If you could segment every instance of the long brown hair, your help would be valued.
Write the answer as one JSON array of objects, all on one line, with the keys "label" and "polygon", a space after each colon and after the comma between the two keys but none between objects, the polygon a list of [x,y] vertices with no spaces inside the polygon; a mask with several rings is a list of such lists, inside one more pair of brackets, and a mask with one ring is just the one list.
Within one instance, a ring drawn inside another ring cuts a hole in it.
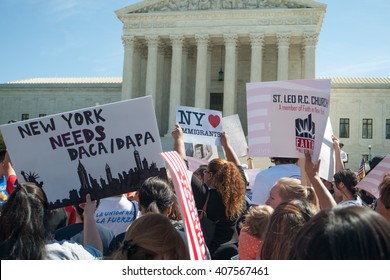
[{"label": "long brown hair", "polygon": [[172,260],[189,260],[189,255],[188,250],[182,238],[168,218],[161,214],[153,213],[146,213],[132,223],[126,233],[122,245],[109,257],[106,259],[121,260],[151,260],[160,259],[164,256]]},{"label": "long brown hair", "polygon": [[239,217],[243,209],[244,200],[245,196],[245,183],[241,173],[236,165],[233,163],[221,158],[216,158],[209,162],[208,167],[208,171],[212,173],[212,176],[209,181],[210,186],[215,188],[219,192],[221,196],[226,209],[225,212],[226,216],[232,219]]},{"label": "long brown hair", "polygon": [[270,219],[263,242],[263,244],[260,255],[260,259],[269,260],[284,260],[288,259],[288,255],[293,244],[293,241],[299,229],[317,213],[318,209],[306,201],[302,200],[292,200],[292,201],[279,204],[274,211]]}]

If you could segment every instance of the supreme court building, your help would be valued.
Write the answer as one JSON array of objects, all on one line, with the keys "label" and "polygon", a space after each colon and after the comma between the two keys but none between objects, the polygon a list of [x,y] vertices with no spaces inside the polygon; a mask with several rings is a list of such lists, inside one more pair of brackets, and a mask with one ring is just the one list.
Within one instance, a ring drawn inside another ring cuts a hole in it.
[{"label": "supreme court building", "polygon": [[[122,38],[124,49],[123,77],[113,78],[37,78],[0,84],[0,125],[12,120],[22,120],[148,95],[153,97],[158,124],[161,136],[169,134],[175,124],[175,109],[177,105],[222,110],[224,117],[238,113],[245,133],[247,129],[246,104],[246,83],[281,80],[311,79],[316,77],[315,70],[316,47],[326,11],[326,5],[310,0],[148,0],[114,11],[123,24]],[[349,155],[348,168],[357,169],[363,156],[387,154],[390,150],[390,78],[353,78],[331,77],[331,94],[330,117],[334,132],[345,145],[344,149]]]},{"label": "supreme court building", "polygon": [[150,94],[155,102],[156,114],[160,121],[159,126],[161,132],[166,131],[175,124],[175,108],[179,105],[222,110],[224,116],[239,114],[243,124],[246,128],[246,83],[253,82],[311,78],[315,78],[315,53],[316,45],[326,9],[326,5],[310,1],[256,0],[149,0],[116,11],[118,18],[123,22],[124,66],[122,89],[122,100]]}]

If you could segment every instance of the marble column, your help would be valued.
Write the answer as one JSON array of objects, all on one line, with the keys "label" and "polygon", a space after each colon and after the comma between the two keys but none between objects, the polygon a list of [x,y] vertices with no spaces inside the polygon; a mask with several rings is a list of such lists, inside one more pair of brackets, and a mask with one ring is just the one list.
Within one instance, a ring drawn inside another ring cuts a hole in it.
[{"label": "marble column", "polygon": [[236,108],[237,99],[236,90],[237,83],[236,70],[237,65],[236,50],[238,42],[238,34],[224,34],[225,50],[226,48],[225,55],[225,66],[224,85],[223,108],[223,115],[227,116],[235,114]]},{"label": "marble column", "polygon": [[153,101],[154,105],[156,101],[157,78],[157,71],[158,51],[159,37],[156,35],[150,35],[145,37],[146,41],[147,41],[148,51],[147,63],[146,84],[145,95],[147,96],[148,95],[152,96]]},{"label": "marble column", "polygon": [[250,34],[251,54],[251,67],[250,78],[250,82],[261,82],[262,80],[262,60],[263,54],[264,38],[264,34]]},{"label": "marble column", "polygon": [[315,61],[316,59],[315,54],[316,50],[316,46],[318,39],[318,34],[314,33],[304,33],[303,35],[304,61],[304,78],[307,79],[314,79],[315,77]]},{"label": "marble column", "polygon": [[172,35],[170,37],[172,45],[172,57],[170,87],[169,125],[168,127],[173,128],[176,122],[176,107],[180,105],[181,98],[182,66],[182,58],[183,48],[184,36],[180,35]]},{"label": "marble column", "polygon": [[133,87],[133,72],[134,74],[133,68],[134,48],[135,40],[134,36],[122,36],[122,42],[124,46],[124,60],[123,71],[122,90],[122,94],[121,99],[124,100],[130,99],[134,98]]},{"label": "marble column", "polygon": [[197,52],[196,73],[195,96],[195,107],[200,108],[206,108],[207,96],[207,67],[208,66],[207,59],[208,46],[209,40],[209,36],[205,34],[199,35],[198,33],[195,38],[197,45]]},{"label": "marble column", "polygon": [[290,39],[291,35],[288,33],[279,33],[281,34],[277,34],[278,56],[277,80],[288,80],[289,62],[289,49]]}]

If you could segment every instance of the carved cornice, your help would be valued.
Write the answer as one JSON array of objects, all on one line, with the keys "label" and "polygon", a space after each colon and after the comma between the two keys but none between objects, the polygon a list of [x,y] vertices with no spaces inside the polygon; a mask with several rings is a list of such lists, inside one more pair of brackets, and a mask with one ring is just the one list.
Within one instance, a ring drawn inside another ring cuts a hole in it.
[{"label": "carved cornice", "polygon": [[210,22],[205,23],[205,20],[212,20],[212,26],[226,26],[226,22],[222,20],[243,19],[251,19],[255,25],[260,26],[285,25],[314,25],[321,24],[324,11],[309,10],[311,11],[286,11],[286,13],[279,13],[274,11],[252,10],[237,10],[235,11],[229,11],[225,12],[221,11],[210,11],[194,13],[187,13],[149,14],[129,14],[123,18],[125,29],[145,29],[154,28],[158,29],[169,28],[182,28],[182,21],[185,20],[187,22],[193,21],[192,26],[210,26]]},{"label": "carved cornice", "polygon": [[154,0],[142,2],[117,11],[117,14],[126,13],[146,13],[165,12],[186,11],[209,10],[256,9],[293,9],[316,8],[320,8],[325,9],[326,5],[309,0],[294,0],[296,1],[288,0],[164,0],[162,1]]}]

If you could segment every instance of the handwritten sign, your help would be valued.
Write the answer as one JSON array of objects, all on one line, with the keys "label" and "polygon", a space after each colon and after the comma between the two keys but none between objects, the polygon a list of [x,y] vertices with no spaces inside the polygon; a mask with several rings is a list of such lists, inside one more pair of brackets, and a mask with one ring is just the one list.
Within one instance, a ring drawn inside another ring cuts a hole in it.
[{"label": "handwritten sign", "polygon": [[183,160],[178,153],[174,151],[175,152],[169,152],[161,153],[161,155],[168,164],[171,172],[172,180],[174,184],[176,193],[179,199],[179,205],[185,224],[185,231],[187,236],[190,254],[191,259],[198,260],[206,260],[206,249],[203,235],[192,191],[185,164]]},{"label": "handwritten sign", "polygon": [[319,156],[326,124],[329,113],[330,95],[330,80],[292,80],[290,81],[279,81],[247,84],[248,139],[251,155],[265,157],[290,157],[295,158],[304,157],[304,151],[308,150],[312,155],[313,160],[317,161]]},{"label": "handwritten sign", "polygon": [[222,112],[213,110],[204,109],[182,106],[178,106],[176,109],[176,121],[181,127],[183,131],[183,137],[184,142],[191,143],[201,144],[216,145],[220,145],[220,134],[222,130]]},{"label": "handwritten sign", "polygon": [[159,155],[162,149],[151,97],[143,97],[136,99],[83,109],[35,119],[4,125],[0,127],[2,133],[19,180],[33,182],[42,187],[46,193],[51,208],[56,208],[81,202],[85,200],[85,194],[89,192],[93,199],[111,196],[136,190],[147,177],[154,176],[167,177],[164,162]]}]

